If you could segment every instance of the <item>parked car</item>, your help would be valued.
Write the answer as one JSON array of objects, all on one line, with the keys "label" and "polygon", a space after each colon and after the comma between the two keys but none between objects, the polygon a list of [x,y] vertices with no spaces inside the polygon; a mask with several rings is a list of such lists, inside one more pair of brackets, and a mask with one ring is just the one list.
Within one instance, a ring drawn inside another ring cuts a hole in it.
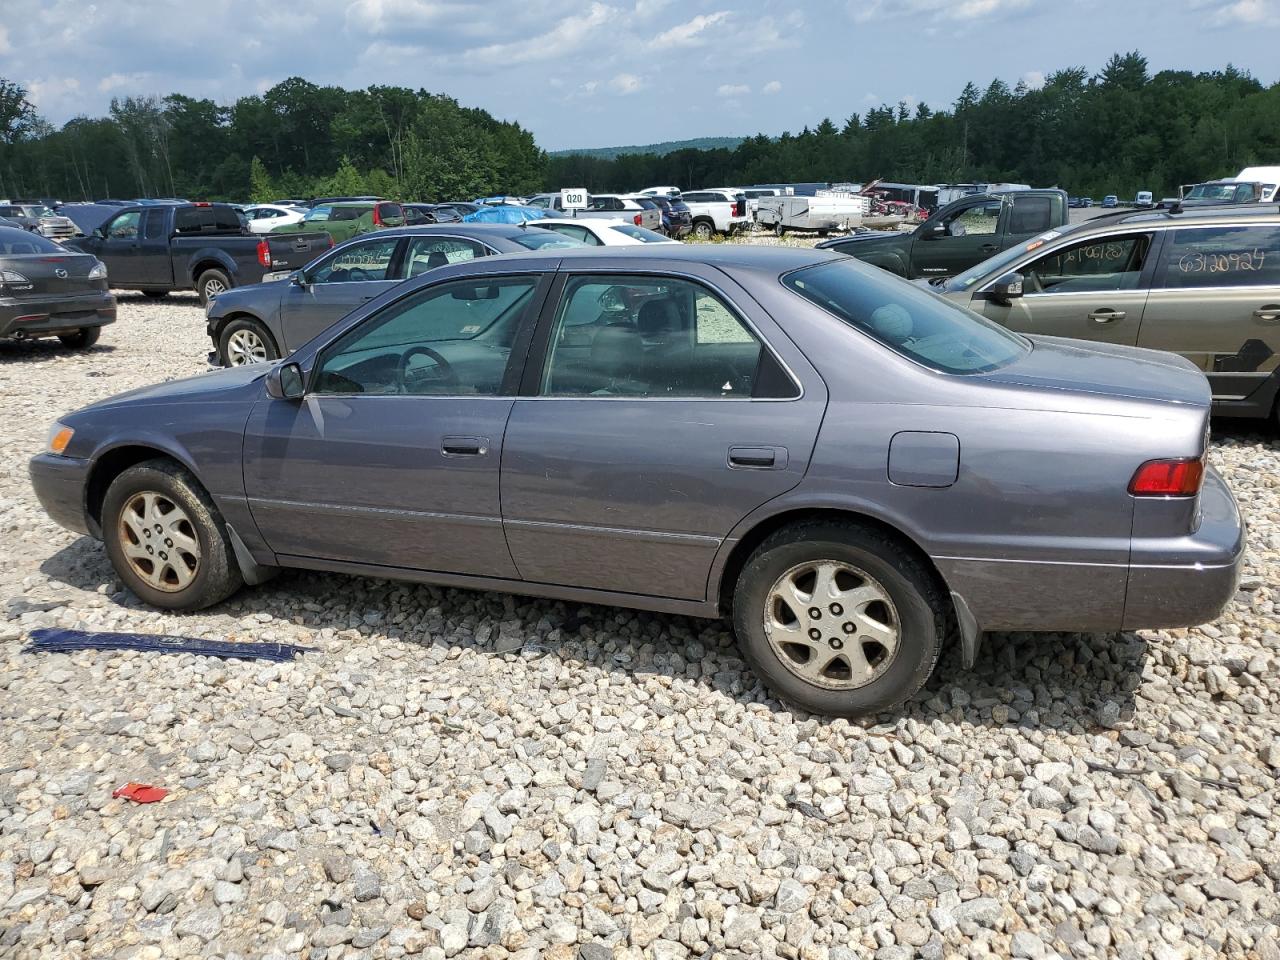
[{"label": "parked car", "polygon": [[258,237],[251,235],[234,209],[226,204],[197,203],[184,205],[155,205],[147,207],[121,207],[89,235],[63,241],[65,247],[94,255],[106,264],[113,288],[139,290],[150,297],[162,297],[175,290],[195,289],[203,303],[236,286],[258,282],[271,270],[291,270],[311,260],[319,252],[333,243],[326,233],[300,233],[286,237],[274,234]]},{"label": "parked car", "polygon": [[476,212],[481,209],[481,205],[465,201],[449,201],[435,205],[438,207],[446,207],[451,208],[461,217],[465,217]]},{"label": "parked car", "polygon": [[360,196],[342,196],[320,197],[314,198],[306,202],[307,208],[338,203],[360,203],[371,204],[381,202],[386,198],[369,195],[362,195]]},{"label": "parked car", "polygon": [[1137,209],[1151,209],[1154,205],[1153,195],[1151,191],[1137,191],[1133,205]]},{"label": "parked car", "polygon": [[1257,166],[1245,168],[1236,176],[1235,180],[1258,182],[1262,184],[1261,202],[1269,202],[1276,199],[1277,186],[1280,182],[1280,166]]},{"label": "parked car", "polygon": [[588,246],[632,246],[656,243],[674,243],[679,242],[663,234],[630,223],[588,218],[546,218],[529,223],[531,227],[547,229],[576,240]]},{"label": "parked car", "polygon": [[102,540],[119,580],[149,606],[186,611],[210,606],[288,566],[637,607],[694,616],[731,617],[741,652],[773,693],[811,712],[858,716],[896,707],[923,685],[953,634],[964,665],[975,663],[982,631],[1100,631],[1180,626],[1212,620],[1235,595],[1244,549],[1244,528],[1230,489],[1207,462],[1209,391],[1203,375],[1183,359],[1157,352],[1014,334],[913,285],[856,261],[812,249],[667,245],[613,255],[568,249],[453,264],[405,282],[351,313],[281,363],[232,369],[134,391],[61,417],[29,469],[37,497],[52,520]]},{"label": "parked car", "polygon": [[77,232],[75,223],[66,217],[55,213],[51,208],[42,204],[0,204],[0,216],[19,224],[25,229],[35,232],[50,239],[58,240],[74,237]]},{"label": "parked car", "polygon": [[[1267,185],[1259,182],[1248,182],[1233,180],[1217,180],[1193,185],[1175,202],[1182,209],[1205,206],[1254,203],[1261,201]],[[1162,203],[1160,208],[1171,208],[1175,203]]]},{"label": "parked car", "polygon": [[525,205],[545,210],[549,216],[553,212],[565,213],[561,192],[549,192],[534,195],[527,200]]},{"label": "parked car", "polygon": [[292,207],[273,204],[257,204],[241,208],[241,212],[246,218],[251,233],[267,233],[278,227],[302,222],[308,208]]},{"label": "parked car", "polygon": [[229,290],[208,305],[206,331],[212,342],[211,360],[228,367],[275,360],[294,350],[355,309],[407,279],[449,264],[502,253],[517,253],[546,248],[557,249],[583,246],[581,241],[520,226],[458,223],[438,226],[397,228],[360,236],[325,253],[285,279]]},{"label": "parked car", "polygon": [[1093,199],[1088,197],[1070,197],[1068,203],[1069,208],[1076,209],[1092,208],[1093,204]]},{"label": "parked car", "polygon": [[1116,208],[1119,204],[1118,197],[1115,195],[1106,195],[1103,199],[1101,206],[1103,208]]},{"label": "parked car", "polygon": [[106,266],[93,255],[71,251],[49,239],[18,227],[0,226],[0,339],[23,340],[56,336],[66,347],[85,350],[98,342],[101,327],[116,320],[116,304],[108,287]]},{"label": "parked car", "polygon": [[462,217],[452,206],[437,204],[415,203],[401,204],[406,226],[420,226],[441,223],[453,223],[460,222]]},{"label": "parked car", "polygon": [[820,248],[834,250],[875,265],[906,278],[952,275],[979,263],[999,251],[1023,242],[1043,232],[1067,224],[1069,216],[1066,194],[1060,190],[1020,190],[966,196],[942,207],[913,231],[870,231],[819,243]]},{"label": "parked car", "polygon": [[662,221],[661,232],[674,239],[680,239],[692,232],[692,214],[689,208],[679,196],[673,197],[659,196],[655,195],[651,198],[662,212]]},{"label": "parked car", "polygon": [[641,195],[653,197],[658,196],[664,196],[670,198],[682,196],[682,192],[678,187],[672,186],[655,186],[646,188],[637,192]]},{"label": "parked car", "polygon": [[1181,353],[1208,377],[1217,413],[1245,417],[1276,417],[1280,386],[1280,213],[1268,207],[1208,207],[1162,216],[1123,214],[1092,220],[1015,247],[943,283],[934,283],[935,289],[1010,329]]},{"label": "parked car", "polygon": [[391,202],[340,201],[321,204],[310,208],[300,221],[281,225],[270,230],[271,234],[303,233],[321,231],[327,233],[336,244],[361,234],[383,229],[404,226],[405,222],[403,212],[399,204]]},{"label": "parked car", "polygon": [[589,198],[587,209],[576,211],[576,217],[625,221],[653,230],[660,229],[662,224],[661,210],[648,197],[635,197],[616,194],[591,194]]},{"label": "parked car", "polygon": [[692,218],[692,235],[699,240],[710,240],[716,233],[727,235],[749,229],[752,223],[745,194],[721,189],[682,192],[681,198],[689,208]]}]

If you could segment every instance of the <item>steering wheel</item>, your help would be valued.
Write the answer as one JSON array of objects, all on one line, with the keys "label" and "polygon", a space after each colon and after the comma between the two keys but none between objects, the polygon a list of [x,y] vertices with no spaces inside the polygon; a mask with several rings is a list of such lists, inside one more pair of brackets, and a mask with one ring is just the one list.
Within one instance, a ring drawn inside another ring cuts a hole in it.
[{"label": "steering wheel", "polygon": [[396,383],[399,394],[409,394],[409,364],[413,357],[423,355],[430,357],[436,366],[425,369],[436,371],[434,376],[417,375],[412,378],[415,382],[430,381],[454,386],[459,382],[456,373],[447,360],[437,351],[424,345],[414,345],[403,354],[398,362]]},{"label": "steering wheel", "polygon": [[348,280],[363,282],[372,279],[368,272],[362,268],[356,267],[351,267],[348,271]]}]

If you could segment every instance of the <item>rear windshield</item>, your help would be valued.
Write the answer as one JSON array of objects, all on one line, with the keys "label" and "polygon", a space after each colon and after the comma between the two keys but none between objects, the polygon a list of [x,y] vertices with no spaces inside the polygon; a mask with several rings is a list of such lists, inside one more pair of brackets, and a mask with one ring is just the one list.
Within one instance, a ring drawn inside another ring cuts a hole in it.
[{"label": "rear windshield", "polygon": [[628,224],[617,224],[610,228],[633,239],[648,243],[656,242],[661,243],[669,242],[668,238],[654,231]]},{"label": "rear windshield", "polygon": [[1005,366],[1030,352],[1029,341],[939,296],[875,268],[864,267],[849,259],[806,267],[784,276],[781,282],[801,296],[835,315],[838,319],[881,342],[898,353],[932,369],[948,374],[971,374],[987,372]]},{"label": "rear windshield", "polygon": [[583,247],[588,245],[578,239],[560,234],[551,230],[532,230],[511,238],[517,243],[529,249]]},{"label": "rear windshield", "polygon": [[9,227],[0,227],[0,256],[7,256],[29,254],[68,254],[68,250],[36,233]]},{"label": "rear windshield", "polygon": [[365,214],[371,211],[372,207],[348,206],[333,206],[328,219],[332,221],[347,221],[358,220]]}]

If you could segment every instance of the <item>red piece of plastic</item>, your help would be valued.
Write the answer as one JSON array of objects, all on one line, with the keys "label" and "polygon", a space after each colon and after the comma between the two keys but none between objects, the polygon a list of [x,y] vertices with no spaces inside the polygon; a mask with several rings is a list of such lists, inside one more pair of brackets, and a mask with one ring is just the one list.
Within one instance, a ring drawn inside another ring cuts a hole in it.
[{"label": "red piece of plastic", "polygon": [[116,789],[112,794],[112,798],[125,798],[141,804],[157,802],[164,799],[169,794],[168,790],[148,784],[130,782]]}]

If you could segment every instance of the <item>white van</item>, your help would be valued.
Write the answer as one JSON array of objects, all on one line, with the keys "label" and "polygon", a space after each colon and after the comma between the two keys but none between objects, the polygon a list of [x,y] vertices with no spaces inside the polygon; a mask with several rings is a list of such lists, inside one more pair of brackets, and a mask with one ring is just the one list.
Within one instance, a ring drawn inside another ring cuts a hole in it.
[{"label": "white van", "polygon": [[1262,184],[1262,192],[1259,201],[1268,202],[1276,199],[1277,187],[1280,183],[1280,166],[1257,166],[1243,169],[1234,179],[1238,181],[1254,182]]},{"label": "white van", "polygon": [[1134,203],[1134,208],[1151,208],[1154,206],[1153,193],[1150,191],[1137,191]]}]

